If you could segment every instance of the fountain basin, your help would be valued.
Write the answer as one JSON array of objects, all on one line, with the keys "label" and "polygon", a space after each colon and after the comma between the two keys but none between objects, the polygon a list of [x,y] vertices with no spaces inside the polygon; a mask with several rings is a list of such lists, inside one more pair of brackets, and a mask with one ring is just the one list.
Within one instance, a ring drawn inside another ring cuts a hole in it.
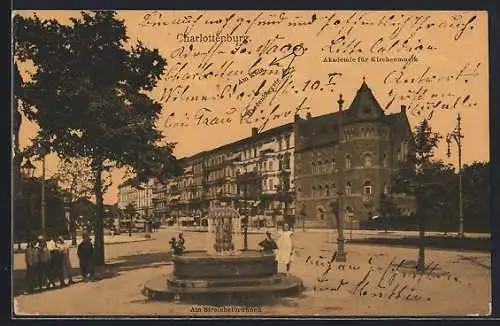
[{"label": "fountain basin", "polygon": [[295,295],[300,293],[304,288],[301,279],[289,274],[275,273],[275,259],[273,254],[264,253],[256,251],[245,251],[234,255],[220,256],[212,256],[202,251],[189,251],[180,256],[173,256],[174,272],[170,275],[149,280],[144,286],[143,294],[149,298],[157,300],[164,299],[169,300],[175,297],[188,298],[206,295],[244,295],[248,296],[263,295],[270,297]]},{"label": "fountain basin", "polygon": [[233,255],[210,255],[203,251],[189,251],[180,256],[173,256],[172,260],[174,263],[174,271],[173,275],[176,279],[189,280],[194,279],[217,278],[246,278],[250,277],[255,278],[272,276],[275,272],[275,259],[273,254],[256,251],[245,251],[239,252]]}]

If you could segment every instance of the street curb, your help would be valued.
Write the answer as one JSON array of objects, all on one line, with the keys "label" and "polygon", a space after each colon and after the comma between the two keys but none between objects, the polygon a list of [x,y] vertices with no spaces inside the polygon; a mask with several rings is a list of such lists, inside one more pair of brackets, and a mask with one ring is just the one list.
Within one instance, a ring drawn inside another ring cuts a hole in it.
[{"label": "street curb", "polygon": [[[141,239],[130,241],[113,242],[109,243],[105,243],[106,246],[110,245],[125,244],[130,243],[134,243],[148,241],[157,240],[153,238],[149,238],[151,239]],[[17,248],[13,250],[13,252],[14,254],[25,253],[26,249],[17,249]],[[77,246],[70,245],[69,248],[76,248]]]}]

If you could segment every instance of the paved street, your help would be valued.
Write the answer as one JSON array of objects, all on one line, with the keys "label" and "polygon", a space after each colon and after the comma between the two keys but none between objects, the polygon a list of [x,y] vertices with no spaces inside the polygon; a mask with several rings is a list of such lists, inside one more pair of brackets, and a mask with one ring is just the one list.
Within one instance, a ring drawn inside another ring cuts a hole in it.
[{"label": "paved street", "polygon": [[[426,250],[427,276],[415,276],[410,269],[405,269],[406,263],[417,258],[417,249],[368,245],[346,244],[347,264],[333,263],[328,271],[328,260],[337,246],[331,243],[336,239],[330,232],[304,232],[296,231],[297,255],[292,266],[292,273],[303,279],[306,290],[297,298],[282,298],[260,307],[258,314],[267,315],[310,315],[333,316],[359,315],[447,315],[488,314],[491,295],[490,255],[485,253]],[[147,302],[140,292],[146,280],[170,273],[173,267],[168,260],[168,240],[178,232],[176,228],[168,228],[152,234],[152,240],[106,246],[106,256],[108,263],[116,265],[120,271],[96,282],[86,283],[80,282],[69,287],[28,295],[18,294],[15,298],[16,313],[67,315],[132,315],[157,316],[187,315],[196,316],[213,315],[217,313],[193,312],[193,304],[166,302]],[[188,250],[204,249],[206,233],[194,232],[184,232]],[[14,261],[16,288],[22,283],[25,266],[23,254],[15,254]],[[249,234],[249,246],[255,249],[263,234]],[[76,250],[72,247],[71,256],[73,267],[77,266]],[[233,313],[225,313],[235,315],[256,313]]]}]

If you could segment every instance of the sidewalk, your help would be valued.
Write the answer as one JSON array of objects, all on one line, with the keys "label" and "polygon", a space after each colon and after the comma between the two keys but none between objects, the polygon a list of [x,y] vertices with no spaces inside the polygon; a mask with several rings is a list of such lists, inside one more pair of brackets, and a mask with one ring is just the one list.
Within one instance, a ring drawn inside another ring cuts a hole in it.
[{"label": "sidewalk", "polygon": [[[391,230],[387,232],[383,230],[354,230],[344,229],[344,235],[347,239],[352,234],[353,238],[392,237],[398,238],[409,237],[419,237],[419,231],[409,231]],[[326,228],[322,229],[311,228],[303,230],[300,226],[295,228],[295,233],[337,233],[337,229]],[[184,232],[207,232],[207,227],[201,227],[197,226],[191,227],[185,227],[171,226],[167,228],[174,228]],[[272,232],[276,232],[276,227],[266,227],[262,228],[248,227],[248,234],[264,234],[268,231]],[[442,232],[429,231],[425,233],[427,237],[432,236],[452,237],[456,237],[457,233],[448,233],[446,235]],[[464,235],[468,238],[490,238],[490,233],[467,233]]]},{"label": "sidewalk", "polygon": [[[104,235],[104,242],[106,245],[127,243],[138,242],[142,241],[151,240],[146,238],[144,234],[133,234],[130,236],[127,234],[122,234],[118,235]],[[17,243],[12,246],[14,253],[24,252],[27,246],[27,243],[21,243],[20,250]],[[70,247],[71,247],[72,240],[65,240],[65,244]],[[77,236],[77,245],[82,241],[82,236]],[[94,241],[94,236],[91,236],[92,241]]]}]

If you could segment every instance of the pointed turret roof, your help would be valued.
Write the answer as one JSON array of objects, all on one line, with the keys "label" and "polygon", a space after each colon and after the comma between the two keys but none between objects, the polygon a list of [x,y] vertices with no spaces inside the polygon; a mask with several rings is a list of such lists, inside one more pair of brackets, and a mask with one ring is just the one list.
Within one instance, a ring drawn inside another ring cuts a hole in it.
[{"label": "pointed turret roof", "polygon": [[358,90],[354,99],[349,107],[349,110],[352,110],[350,115],[359,117],[362,115],[371,114],[375,116],[384,116],[384,111],[374,96],[371,90],[368,86],[364,77],[360,88]]}]

